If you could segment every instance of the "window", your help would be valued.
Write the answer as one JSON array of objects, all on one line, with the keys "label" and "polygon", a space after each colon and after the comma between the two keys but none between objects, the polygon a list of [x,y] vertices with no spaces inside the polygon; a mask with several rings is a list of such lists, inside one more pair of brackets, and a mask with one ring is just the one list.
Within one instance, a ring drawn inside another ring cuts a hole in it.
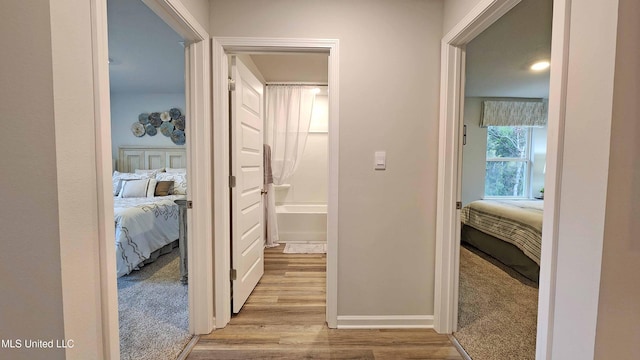
[{"label": "window", "polygon": [[485,188],[485,197],[527,197],[530,177],[530,161],[531,131],[530,127],[508,126],[487,126],[487,142]]}]

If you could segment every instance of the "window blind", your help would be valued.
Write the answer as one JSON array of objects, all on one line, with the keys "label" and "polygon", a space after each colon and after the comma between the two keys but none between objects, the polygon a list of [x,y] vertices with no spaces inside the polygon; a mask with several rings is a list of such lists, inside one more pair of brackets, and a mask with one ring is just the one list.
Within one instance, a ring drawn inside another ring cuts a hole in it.
[{"label": "window blind", "polygon": [[547,120],[547,107],[545,102],[539,101],[483,101],[483,107],[480,122],[480,127],[495,126],[538,126],[536,127],[546,126]]}]

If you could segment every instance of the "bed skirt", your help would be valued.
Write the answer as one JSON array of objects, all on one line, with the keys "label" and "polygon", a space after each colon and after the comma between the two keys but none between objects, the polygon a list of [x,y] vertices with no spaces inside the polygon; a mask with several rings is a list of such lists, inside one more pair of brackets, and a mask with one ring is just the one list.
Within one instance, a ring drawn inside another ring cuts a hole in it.
[{"label": "bed skirt", "polygon": [[528,257],[517,247],[511,244],[487,234],[468,225],[463,225],[461,232],[461,241],[470,245],[493,257],[532,281],[538,283],[540,269],[539,265]]},{"label": "bed skirt", "polygon": [[149,264],[155,262],[158,258],[159,256],[167,254],[171,252],[175,248],[179,246],[179,240],[176,240],[166,245],[161,248],[154,251],[150,254],[149,258],[143,261],[143,265]]}]

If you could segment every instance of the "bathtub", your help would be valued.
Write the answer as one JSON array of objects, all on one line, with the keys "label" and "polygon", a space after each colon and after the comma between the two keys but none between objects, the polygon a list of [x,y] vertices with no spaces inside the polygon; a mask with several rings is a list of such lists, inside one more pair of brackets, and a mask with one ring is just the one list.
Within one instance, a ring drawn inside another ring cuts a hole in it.
[{"label": "bathtub", "polygon": [[279,241],[284,242],[326,242],[327,226],[327,205],[323,204],[316,205],[306,204],[285,204],[276,206],[276,213],[278,225],[279,237]]}]

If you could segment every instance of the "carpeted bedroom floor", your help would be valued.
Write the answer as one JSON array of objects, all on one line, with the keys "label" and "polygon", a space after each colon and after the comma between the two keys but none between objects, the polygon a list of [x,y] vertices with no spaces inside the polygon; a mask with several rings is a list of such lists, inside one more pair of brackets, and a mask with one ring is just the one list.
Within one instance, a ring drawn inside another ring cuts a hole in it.
[{"label": "carpeted bedroom floor", "polygon": [[515,359],[522,360],[535,358],[536,326],[538,289],[535,283],[523,277],[476,249],[461,247],[460,262],[459,309],[458,330],[454,335],[461,345],[473,360]]},{"label": "carpeted bedroom floor", "polygon": [[180,283],[179,262],[179,248],[175,248],[171,253],[161,256],[154,262],[145,266],[139,270],[118,279],[119,320],[121,360],[163,360],[176,359],[191,338],[188,329],[188,311],[187,286]]}]

